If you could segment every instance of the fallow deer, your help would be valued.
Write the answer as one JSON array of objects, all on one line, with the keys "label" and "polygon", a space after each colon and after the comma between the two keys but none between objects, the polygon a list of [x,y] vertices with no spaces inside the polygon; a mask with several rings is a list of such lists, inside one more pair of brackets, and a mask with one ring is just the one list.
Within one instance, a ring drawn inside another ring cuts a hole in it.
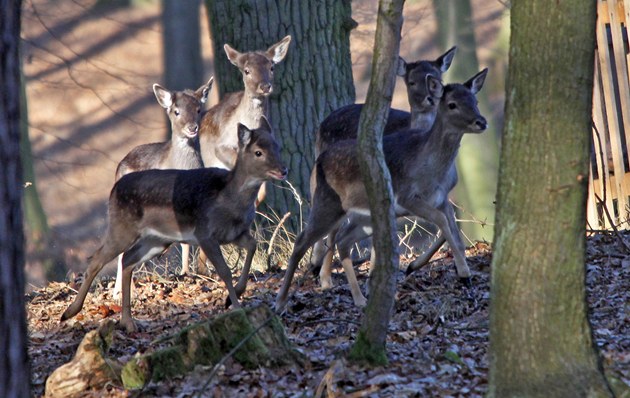
[{"label": "fallow deer", "polygon": [[[417,130],[423,133],[429,131],[434,122],[437,111],[437,104],[441,98],[435,96],[436,91],[441,91],[433,80],[427,80],[428,75],[440,81],[443,75],[450,67],[457,48],[453,47],[433,61],[424,60],[408,63],[401,56],[399,60],[397,74],[404,78],[411,113],[396,109],[390,109],[383,135],[387,135],[405,129]],[[316,145],[315,150],[316,156],[337,142],[357,138],[359,119],[364,104],[351,104],[335,110],[321,123],[316,135]],[[323,289],[328,289],[332,287],[331,269],[334,245],[329,238],[326,245],[321,239],[313,247],[310,260],[311,268],[315,271],[319,269],[320,282]],[[342,236],[343,232],[333,231],[331,235]],[[455,166],[451,173],[456,173]]]},{"label": "fallow deer", "polygon": [[[485,69],[463,84],[451,84],[444,87],[434,125],[427,134],[419,134],[404,130],[384,137],[383,146],[386,161],[391,177],[397,216],[418,216],[438,226],[453,249],[458,276],[465,281],[469,281],[470,271],[467,265],[462,241],[456,226],[450,225],[449,216],[453,210],[448,199],[448,193],[453,186],[445,184],[456,157],[464,133],[482,133],[487,127],[486,119],[479,113],[475,96],[482,87],[487,73]],[[311,186],[313,203],[307,226],[297,239],[289,262],[281,289],[276,300],[276,310],[281,311],[286,305],[291,282],[297,266],[309,247],[333,229],[350,213],[369,214],[368,200],[358,164],[356,140],[347,140],[329,148],[318,157],[315,167],[315,187]],[[370,225],[354,224],[353,233],[346,234],[346,242],[337,241],[344,269],[356,304],[364,304],[365,300],[359,288],[349,255],[349,240],[358,239],[354,232],[363,232],[363,236],[369,236]]]},{"label": "fallow deer", "polygon": [[[239,308],[238,297],[245,291],[249,269],[256,247],[256,241],[250,234],[249,229],[255,215],[254,201],[261,185],[270,178],[285,179],[288,171],[280,159],[279,147],[265,118],[259,128],[251,130],[241,124],[237,124],[238,145],[237,160],[233,169],[229,171],[216,168],[206,168],[186,170],[149,170],[124,175],[114,186],[111,192],[108,205],[108,229],[102,244],[90,258],[85,280],[79,289],[77,296],[61,317],[62,322],[74,316],[81,310],[91,283],[104,266],[122,252],[123,266],[122,312],[120,324],[129,332],[136,331],[136,326],[131,314],[130,289],[132,273],[135,266],[160,254],[175,242],[199,245],[213,263],[219,275],[225,284],[232,304]],[[237,285],[233,286],[231,272],[222,255],[220,245],[233,243],[248,250],[244,269]]]},{"label": "fallow deer", "polygon": [[[157,84],[153,84],[153,90],[159,104],[165,109],[171,125],[171,141],[140,145],[131,150],[117,166],[115,181],[117,181],[123,176],[132,172],[153,169],[194,169],[203,167],[198,138],[199,124],[203,105],[207,102],[208,96],[213,84],[214,79],[212,76],[207,83],[196,90],[171,91]],[[122,284],[122,257],[119,257],[116,280],[113,295],[116,297],[120,295]],[[182,245],[182,273],[188,273],[188,265],[189,245]]]},{"label": "fallow deer", "polygon": [[[227,44],[223,46],[229,61],[239,69],[243,78],[244,90],[226,94],[220,102],[208,110],[203,116],[200,129],[200,140],[202,156],[205,167],[216,167],[226,169],[233,169],[236,158],[237,137],[234,133],[236,124],[240,123],[251,129],[259,127],[262,117],[270,119],[269,104],[268,96],[273,93],[274,73],[274,66],[285,58],[292,37],[288,35],[265,51],[254,51],[241,53]],[[198,258],[198,266],[203,274],[207,257],[201,251]],[[264,184],[257,198],[257,204],[264,200],[266,192]]]}]

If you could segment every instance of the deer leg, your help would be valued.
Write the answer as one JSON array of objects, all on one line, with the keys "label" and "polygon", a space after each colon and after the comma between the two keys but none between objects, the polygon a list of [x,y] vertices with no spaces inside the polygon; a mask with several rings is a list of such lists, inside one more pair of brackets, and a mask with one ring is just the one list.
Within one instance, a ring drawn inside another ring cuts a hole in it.
[{"label": "deer leg", "polygon": [[211,239],[199,240],[201,248],[214,266],[219,276],[223,281],[227,288],[230,300],[232,304],[236,308],[240,308],[238,297],[232,283],[232,274],[222,255],[219,243]]},{"label": "deer leg", "polygon": [[328,248],[327,243],[325,238],[316,242],[313,246],[311,251],[311,255],[309,260],[310,264],[310,268],[315,276],[320,272],[323,262],[328,254]]},{"label": "deer leg", "polygon": [[[334,252],[335,243],[335,238],[338,230],[334,229],[329,233],[327,238],[325,239],[326,243],[324,244],[325,248],[324,256],[321,265],[319,273],[320,283],[321,288],[325,290],[333,288],[332,276],[331,276],[333,256]],[[316,244],[322,242],[320,239]]]},{"label": "deer leg", "polygon": [[150,260],[163,252],[168,248],[169,244],[159,239],[144,238],[135,243],[134,245],[123,253],[122,263],[123,267],[122,280],[122,310],[120,324],[129,333],[135,332],[137,329],[131,313],[131,294],[132,274],[137,264]]},{"label": "deer leg", "polygon": [[189,261],[190,249],[190,245],[182,243],[181,245],[182,255],[182,264],[181,275],[184,275],[189,273]]},{"label": "deer leg", "polygon": [[286,270],[282,286],[277,296],[275,306],[276,312],[282,312],[286,306],[288,299],[288,295],[293,277],[298,264],[305,254],[309,247],[322,238],[330,231],[330,226],[336,224],[341,215],[327,217],[323,219],[315,216],[315,205],[312,210],[308,225],[300,234],[296,240],[293,251]]},{"label": "deer leg", "polygon": [[236,293],[239,297],[243,294],[246,289],[247,282],[253,258],[257,248],[257,242],[249,233],[245,233],[247,234],[242,235],[236,243],[240,247],[246,249],[247,254],[241,275],[235,288]]},{"label": "deer leg", "polygon": [[457,231],[452,232],[449,223],[448,216],[440,209],[434,208],[421,201],[416,201],[407,208],[412,211],[413,214],[437,225],[444,235],[445,238],[451,247],[454,257],[458,275],[464,284],[469,285],[470,283],[470,271],[467,265],[465,254],[461,240],[458,235],[455,239],[454,234],[460,233]]},{"label": "deer leg", "polygon": [[104,244],[88,259],[89,263],[84,281],[80,287],[78,293],[73,302],[66,310],[61,317],[61,321],[66,320],[76,315],[81,309],[90,287],[93,281],[107,263],[114,259],[123,249],[119,248],[123,245],[118,245],[111,239],[107,238]]},{"label": "deer leg", "polygon": [[117,263],[117,270],[115,284],[114,289],[112,293],[112,295],[116,300],[120,301],[122,288],[122,274],[123,270],[122,259],[122,253],[118,256]]},{"label": "deer leg", "polygon": [[212,265],[209,261],[207,256],[203,250],[202,248],[199,252],[197,260],[197,271],[199,274],[208,276],[210,274],[209,271],[209,265],[212,266]]},{"label": "deer leg", "polygon": [[342,259],[342,265],[344,269],[345,274],[348,281],[353,299],[355,305],[359,307],[363,307],[367,304],[367,300],[363,295],[359,286],[357,278],[353,267],[353,263],[350,257],[350,251],[349,246],[340,244],[337,245],[340,256]]}]

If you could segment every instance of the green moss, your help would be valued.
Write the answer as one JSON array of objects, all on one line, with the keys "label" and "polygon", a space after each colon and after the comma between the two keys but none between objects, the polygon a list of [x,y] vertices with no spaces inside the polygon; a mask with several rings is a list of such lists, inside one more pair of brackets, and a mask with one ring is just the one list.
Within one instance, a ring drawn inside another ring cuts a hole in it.
[{"label": "green moss", "polygon": [[[218,317],[211,323],[210,328],[216,339],[222,345],[221,350],[226,352],[232,349],[255,330],[246,313],[242,308],[222,315]],[[253,368],[268,361],[269,357],[267,348],[259,336],[255,335],[244,343],[242,347],[235,352],[234,357],[237,361],[247,368]]]},{"label": "green moss", "polygon": [[360,363],[366,363],[371,366],[384,366],[388,364],[385,347],[376,347],[370,344],[363,331],[360,331],[358,335],[355,343],[352,347],[348,357],[349,360]]},{"label": "green moss", "polygon": [[152,380],[157,381],[171,378],[185,373],[187,369],[183,356],[183,352],[177,347],[173,347],[157,351],[149,356],[150,365],[152,373]]},{"label": "green moss", "polygon": [[144,387],[150,379],[151,374],[149,365],[146,357],[142,356],[143,357],[135,357],[125,364],[121,373],[121,377],[123,384],[126,389],[139,389]]},{"label": "green moss", "polygon": [[210,365],[219,361],[222,356],[219,343],[211,332],[207,324],[200,324],[188,330],[186,338],[183,345],[186,349],[187,355],[190,360],[194,364]]}]

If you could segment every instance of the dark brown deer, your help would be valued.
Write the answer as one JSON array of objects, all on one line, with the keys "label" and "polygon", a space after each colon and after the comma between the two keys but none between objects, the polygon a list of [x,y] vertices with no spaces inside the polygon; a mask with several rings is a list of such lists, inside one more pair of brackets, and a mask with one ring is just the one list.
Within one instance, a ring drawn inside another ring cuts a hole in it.
[{"label": "dark brown deer", "polygon": [[[427,134],[419,134],[404,130],[384,137],[383,148],[387,165],[391,175],[397,216],[417,216],[437,225],[452,247],[458,276],[465,281],[469,281],[470,271],[467,265],[462,241],[457,228],[448,222],[453,210],[448,199],[448,193],[452,187],[443,185],[453,165],[464,133],[482,133],[487,127],[487,121],[479,112],[475,95],[482,87],[487,73],[486,68],[463,84],[445,85],[434,125]],[[283,284],[276,301],[276,310],[280,311],[286,306],[290,286],[296,267],[310,246],[333,229],[350,213],[369,214],[368,200],[357,161],[357,148],[355,139],[338,143],[321,154],[316,161],[316,184],[312,189],[312,207],[307,226],[297,239],[287,269]],[[365,302],[357,283],[349,256],[349,244],[337,241],[343,264],[356,304]],[[363,230],[363,236],[369,236],[369,232],[359,226],[350,232]],[[357,239],[356,235],[345,235],[349,238]]]},{"label": "dark brown deer", "polygon": [[[212,76],[207,83],[196,90],[171,91],[157,84],[153,84],[153,90],[159,104],[165,109],[171,125],[172,136],[170,141],[140,145],[131,150],[117,166],[115,181],[117,181],[123,176],[132,172],[153,169],[194,169],[203,167],[198,138],[199,126],[203,106],[207,101],[214,80]],[[113,296],[119,296],[122,288],[122,255],[119,259],[115,286]],[[182,273],[188,273],[188,263],[189,245],[182,245]]]},{"label": "dark brown deer", "polygon": [[[403,78],[406,86],[411,113],[396,109],[390,109],[387,121],[383,134],[387,135],[405,129],[411,129],[423,132],[429,131],[434,122],[437,111],[437,104],[441,98],[435,96],[436,92],[441,92],[441,87],[437,87],[441,80],[442,76],[450,67],[457,48],[453,47],[433,61],[425,60],[408,63],[400,57],[397,74]],[[337,142],[357,138],[359,119],[364,104],[351,104],[334,111],[321,123],[316,135],[316,156]],[[320,282],[323,289],[332,288],[331,266],[334,246],[329,238],[327,245],[322,240],[315,244],[312,251],[310,260],[311,268],[315,271],[319,269]],[[332,231],[332,235],[342,236],[343,232]],[[427,79],[428,75],[435,79]]]},{"label": "dark brown deer", "polygon": [[[274,66],[285,58],[292,36],[287,36],[264,51],[254,51],[242,53],[225,44],[224,49],[228,58],[232,64],[239,68],[243,78],[244,90],[226,94],[222,100],[206,112],[201,120],[200,137],[201,151],[205,167],[216,167],[229,170],[235,165],[238,137],[234,134],[236,125],[240,123],[251,129],[259,127],[262,117],[270,119],[268,97],[273,92]],[[207,273],[206,266],[207,258],[204,253],[200,251],[198,259],[198,266],[201,273]],[[266,193],[264,184],[257,198],[257,204],[264,200]]]},{"label": "dark brown deer", "polygon": [[[123,254],[123,267],[122,312],[120,324],[130,333],[137,329],[131,315],[130,296],[131,277],[135,266],[160,254],[175,242],[199,245],[213,263],[219,275],[225,284],[232,304],[239,308],[238,297],[245,291],[249,269],[256,247],[256,242],[249,231],[255,212],[254,202],[260,186],[269,178],[285,179],[288,171],[280,159],[279,148],[264,117],[260,128],[252,130],[240,124],[236,127],[238,131],[238,145],[237,160],[233,169],[229,171],[216,168],[206,168],[187,170],[149,170],[125,175],[115,184],[111,192],[108,207],[108,229],[102,245],[90,258],[85,280],[81,286],[74,301],[62,315],[61,321],[74,317],[81,309],[91,284],[104,265],[121,253]],[[220,245],[233,243],[247,250],[246,262],[238,284],[234,288],[230,270],[221,253]]]}]

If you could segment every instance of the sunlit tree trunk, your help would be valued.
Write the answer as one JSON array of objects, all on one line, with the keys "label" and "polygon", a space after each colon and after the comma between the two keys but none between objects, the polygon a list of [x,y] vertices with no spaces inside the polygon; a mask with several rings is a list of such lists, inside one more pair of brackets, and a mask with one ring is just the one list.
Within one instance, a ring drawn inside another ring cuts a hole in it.
[{"label": "sunlit tree trunk", "polygon": [[506,101],[506,121],[501,156],[495,250],[492,263],[490,333],[490,372],[489,397],[605,397],[612,396],[601,369],[592,339],[585,297],[585,217],[588,170],[596,12],[596,3],[589,0],[558,2],[531,0],[512,2],[510,54]]},{"label": "sunlit tree trunk", "polygon": [[30,382],[27,354],[27,337],[26,320],[23,297],[24,293],[24,254],[23,247],[24,243],[21,206],[22,194],[22,174],[20,160],[20,65],[19,57],[21,1],[7,0],[0,0],[0,78],[0,166],[1,170],[0,175],[0,397],[28,397]]},{"label": "sunlit tree trunk", "polygon": [[392,314],[396,289],[396,273],[398,269],[399,257],[397,250],[398,242],[396,231],[396,220],[393,204],[393,193],[390,174],[385,162],[382,144],[383,131],[390,106],[395,83],[402,24],[402,12],[404,0],[380,0],[379,4],[372,67],[372,75],[364,109],[361,115],[358,134],[359,156],[359,163],[369,199],[372,222],[374,228],[373,243],[376,254],[375,265],[370,277],[370,295],[359,334],[350,354],[352,359],[376,364],[387,364],[386,350],[385,346],[389,322]]},{"label": "sunlit tree trunk", "polygon": [[[313,149],[315,138],[314,134],[321,120],[338,107],[354,102],[355,94],[353,83],[349,41],[350,32],[356,25],[351,16],[351,3],[347,0],[300,1],[284,0],[206,0],[215,55],[215,72],[220,96],[226,93],[243,89],[241,73],[227,60],[222,46],[226,43],[240,51],[264,50],[288,34],[293,37],[286,58],[276,66],[274,74],[274,92],[270,99],[271,123],[281,144],[283,158],[289,168],[289,181],[303,198],[308,197],[310,172],[314,162]],[[294,224],[300,209],[290,189],[268,189],[266,203],[281,215],[288,210],[292,211]]]},{"label": "sunlit tree trunk", "polygon": [[[462,141],[457,160],[457,168],[459,176],[459,182],[455,189],[455,195],[459,204],[477,219],[492,225],[494,221],[495,208],[494,203],[496,188],[498,164],[498,148],[497,121],[492,119],[486,134],[466,135]],[[458,48],[456,57],[446,76],[447,82],[464,82],[480,70],[477,54],[477,46],[471,0],[433,0],[438,22],[438,41],[443,52],[456,44]],[[473,240],[493,240],[493,228],[479,223],[465,223],[461,226],[466,235]],[[491,115],[485,90],[478,95],[480,103],[480,109],[484,115]],[[493,72],[491,69],[488,78],[492,79]],[[462,214],[462,218],[470,219],[466,214]]]}]

